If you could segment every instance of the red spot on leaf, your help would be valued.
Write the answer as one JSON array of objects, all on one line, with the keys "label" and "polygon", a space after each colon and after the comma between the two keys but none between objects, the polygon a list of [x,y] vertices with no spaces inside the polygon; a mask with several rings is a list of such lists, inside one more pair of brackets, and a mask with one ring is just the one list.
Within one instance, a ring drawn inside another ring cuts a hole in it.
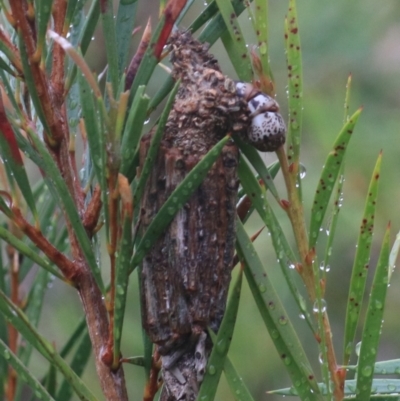
[{"label": "red spot on leaf", "polygon": [[7,118],[3,103],[1,95],[0,97],[0,131],[3,136],[8,144],[10,149],[11,156],[18,165],[23,165],[23,161],[17,143],[14,132]]}]

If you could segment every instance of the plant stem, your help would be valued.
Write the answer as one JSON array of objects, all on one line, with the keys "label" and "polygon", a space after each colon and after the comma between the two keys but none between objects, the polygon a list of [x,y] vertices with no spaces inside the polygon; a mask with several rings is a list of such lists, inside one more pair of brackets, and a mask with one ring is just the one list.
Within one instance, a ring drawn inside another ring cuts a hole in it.
[{"label": "plant stem", "polygon": [[109,334],[108,315],[102,296],[102,294],[97,286],[95,280],[86,264],[82,264],[79,269],[83,272],[80,277],[77,285],[79,294],[85,311],[88,330],[90,336],[94,354],[97,373],[100,380],[101,387],[107,401],[128,401],[128,397],[125,383],[124,372],[121,365],[114,371],[102,361],[106,348]]},{"label": "plant stem", "polygon": [[303,208],[302,203],[299,197],[299,193],[296,184],[298,172],[298,163],[294,163],[289,166],[284,148],[282,145],[276,152],[280,163],[288,194],[289,206],[286,210],[292,226],[302,265],[300,273],[304,281],[311,300],[315,302],[314,275],[312,265],[312,259],[308,247],[308,238],[305,225]]},{"label": "plant stem", "polygon": [[[297,185],[299,161],[294,162],[289,166],[284,148],[283,146],[276,151],[279,160],[287,189],[289,204],[287,208],[285,208],[291,223],[302,265],[300,269],[298,270],[305,284],[311,303],[314,304],[318,300],[318,295],[322,294],[316,287],[321,285],[314,272],[315,256],[316,258],[315,249],[309,249],[308,244],[308,237],[305,222],[302,202],[299,195],[299,191]],[[327,312],[321,310],[315,314],[318,324],[321,337],[318,342],[322,348],[326,347],[326,351],[322,350],[323,354],[327,356],[327,361],[331,378],[334,384],[334,390],[333,394],[336,401],[341,401],[344,397],[344,389],[338,373],[338,368],[332,338],[332,333]]]}]

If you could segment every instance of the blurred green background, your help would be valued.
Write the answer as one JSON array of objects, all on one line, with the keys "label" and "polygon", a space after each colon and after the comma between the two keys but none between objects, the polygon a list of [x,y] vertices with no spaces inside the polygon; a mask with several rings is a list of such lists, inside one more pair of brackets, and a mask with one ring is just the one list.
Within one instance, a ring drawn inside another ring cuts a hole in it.
[{"label": "blurred green background", "polygon": [[[345,87],[348,75],[352,73],[351,114],[360,106],[364,107],[347,154],[343,199],[327,282],[326,298],[339,364],[342,352],[343,325],[348,286],[362,211],[371,173],[380,149],[384,155],[370,276],[377,259],[382,235],[387,223],[391,219],[393,229],[392,240],[400,227],[400,139],[400,6],[397,0],[374,1],[370,0],[340,0],[333,2],[317,0],[298,0],[298,11],[304,75],[304,114],[302,160],[307,172],[303,182],[304,208],[308,217],[318,178],[325,159],[343,123]],[[253,394],[255,400],[274,400],[280,398],[267,395],[266,391],[290,385],[290,381],[272,344],[246,284],[245,284],[235,333],[229,355]],[[83,315],[77,292],[55,281],[49,293],[39,331],[60,348]],[[268,274],[278,289],[318,377],[319,369],[317,345],[288,293],[266,230],[256,243]],[[270,0],[269,5],[270,57],[283,117],[287,115],[286,88],[287,84],[283,30],[287,1]],[[378,360],[400,357],[399,322],[398,318],[400,278],[396,270],[389,290]],[[122,350],[125,356],[142,355],[141,330],[137,290],[137,276],[135,272],[131,279]],[[131,400],[139,400],[142,396],[145,375],[140,367],[126,366],[125,370]],[[100,30],[92,43],[88,56],[91,67],[98,72],[104,69],[105,59]],[[154,28],[158,12],[158,2],[139,2],[137,23],[143,27],[150,14]],[[218,58],[224,74],[237,78],[220,42],[210,49]],[[256,43],[246,11],[240,19],[249,46]],[[150,95],[154,94],[166,77],[166,72],[159,67],[148,89]],[[83,377],[94,391],[100,387],[91,362]],[[187,15],[181,25],[186,28],[205,6],[199,0]],[[273,205],[290,241],[293,242],[290,227],[284,213]],[[223,378],[217,400],[234,400]],[[261,222],[254,217],[247,225],[250,234],[261,228]],[[281,175],[275,180],[283,198],[285,194]],[[33,366],[37,372],[44,371],[42,360],[36,359]],[[262,156],[267,164],[275,159],[275,154]],[[107,271],[107,255],[103,249],[103,268]],[[320,239],[319,250],[324,251],[324,238]],[[136,37],[131,49],[133,55],[137,41]],[[102,395],[96,390],[100,400]]]}]

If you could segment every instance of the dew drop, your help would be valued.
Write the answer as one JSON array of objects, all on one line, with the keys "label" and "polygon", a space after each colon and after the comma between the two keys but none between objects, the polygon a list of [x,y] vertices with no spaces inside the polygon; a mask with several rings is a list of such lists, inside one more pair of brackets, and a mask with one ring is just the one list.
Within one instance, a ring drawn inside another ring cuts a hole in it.
[{"label": "dew drop", "polygon": [[264,42],[260,45],[259,50],[261,55],[265,55],[267,52],[267,46],[265,42]]},{"label": "dew drop", "polygon": [[211,375],[214,375],[216,372],[216,370],[215,366],[211,365],[210,365],[208,369],[208,373]]},{"label": "dew drop", "polygon": [[306,311],[307,309],[306,301],[305,301],[304,297],[300,296],[299,298],[299,302],[301,310]]},{"label": "dew drop", "polygon": [[4,358],[6,359],[10,359],[11,356],[8,350],[4,350],[3,355]]},{"label": "dew drop", "polygon": [[227,345],[226,341],[223,339],[219,341],[216,345],[217,351],[222,354],[226,351]]},{"label": "dew drop", "polygon": [[297,130],[299,127],[299,123],[298,125],[297,121],[295,121],[291,123],[291,126],[293,130]]},{"label": "dew drop", "polygon": [[283,360],[284,364],[287,366],[291,364],[291,358],[287,357],[286,356]]},{"label": "dew drop", "polygon": [[[355,352],[357,356],[359,356],[361,347],[361,342],[360,342],[356,344],[355,348]],[[351,346],[350,349],[351,351]]]},{"label": "dew drop", "polygon": [[362,372],[361,372],[363,376],[367,377],[371,376],[372,372],[373,372],[373,370],[371,366],[365,366],[362,370]]},{"label": "dew drop", "polygon": [[273,330],[272,332],[271,330],[271,337],[274,339],[278,339],[280,336],[279,332],[277,330]]},{"label": "dew drop", "polygon": [[264,293],[266,292],[266,288],[264,284],[259,284],[258,288],[260,292],[260,293]]},{"label": "dew drop", "polygon": [[286,325],[288,322],[287,318],[285,316],[281,316],[279,319],[279,324],[282,325]]},{"label": "dew drop", "polygon": [[306,175],[306,167],[301,163],[300,162],[299,169],[299,175],[300,179],[304,179]]},{"label": "dew drop", "polygon": [[322,313],[326,312],[326,306],[327,308],[326,301],[323,299],[321,299],[320,302],[316,301],[315,302],[313,306],[313,312],[316,313]]}]

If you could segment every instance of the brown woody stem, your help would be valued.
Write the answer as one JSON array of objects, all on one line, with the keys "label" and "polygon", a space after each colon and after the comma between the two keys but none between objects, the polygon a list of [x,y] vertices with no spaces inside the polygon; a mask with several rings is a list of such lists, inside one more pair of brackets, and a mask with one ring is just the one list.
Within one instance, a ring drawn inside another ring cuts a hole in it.
[{"label": "brown woody stem", "polygon": [[[71,151],[64,95],[64,55],[59,46],[55,43],[53,57],[53,68],[50,78],[46,73],[46,69],[42,68],[40,53],[37,47],[37,34],[34,22],[34,11],[32,7],[33,3],[29,3],[24,0],[13,0],[10,4],[12,14],[13,26],[21,37],[26,51],[33,81],[49,132],[44,133],[45,142],[58,167],[75,203],[78,212],[81,217],[85,216],[84,199],[84,193],[81,189],[73,155]],[[65,276],[73,281],[79,293],[86,316],[87,325],[94,353],[96,367],[102,390],[107,401],[128,401],[123,371],[121,367],[113,371],[110,367],[103,363],[102,358],[107,346],[109,324],[107,311],[102,296],[84,256],[71,224],[66,215],[66,221],[73,262],[52,246],[39,230],[29,224],[23,217],[19,209],[14,206],[12,220],[53,263],[58,266]],[[54,20],[54,29],[62,35],[63,30],[67,0],[55,0],[53,16]],[[93,207],[89,212],[91,223],[98,218],[98,207]],[[100,201],[98,196],[95,201],[98,205]]]}]

